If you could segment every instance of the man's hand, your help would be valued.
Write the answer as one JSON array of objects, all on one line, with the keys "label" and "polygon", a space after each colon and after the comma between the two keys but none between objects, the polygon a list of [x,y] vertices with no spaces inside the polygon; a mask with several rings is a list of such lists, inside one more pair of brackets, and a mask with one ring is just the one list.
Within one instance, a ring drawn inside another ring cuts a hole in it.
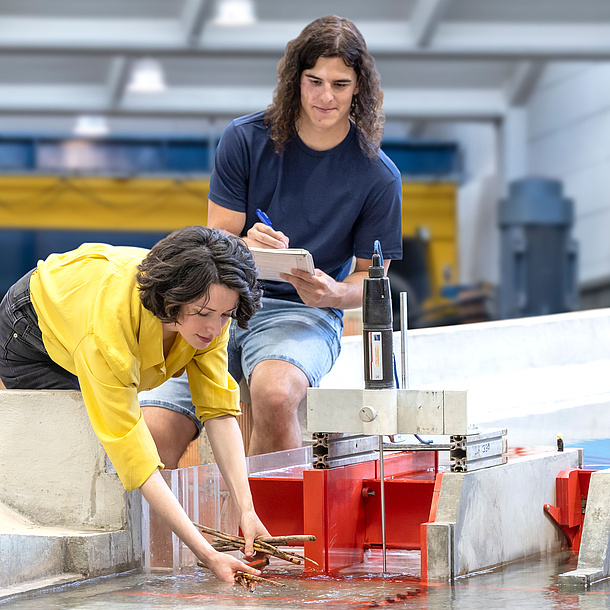
[{"label": "man's hand", "polygon": [[289,238],[280,231],[276,231],[271,227],[262,223],[255,223],[248,231],[245,239],[244,240],[249,247],[253,247],[273,249],[284,249],[289,247]]},{"label": "man's hand", "polygon": [[336,281],[331,277],[319,269],[315,269],[315,273],[312,275],[305,271],[295,269],[291,269],[291,274],[279,274],[284,280],[293,285],[304,304],[314,307],[333,307],[340,308],[341,304],[343,288],[342,283]]}]

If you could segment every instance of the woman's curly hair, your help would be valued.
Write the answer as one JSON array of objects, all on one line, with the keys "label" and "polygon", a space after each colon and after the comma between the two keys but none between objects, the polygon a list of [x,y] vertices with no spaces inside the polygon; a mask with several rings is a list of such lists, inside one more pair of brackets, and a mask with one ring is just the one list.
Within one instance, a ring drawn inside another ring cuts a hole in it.
[{"label": "woman's curly hair", "polygon": [[241,239],[214,229],[201,226],[191,226],[175,231],[155,244],[139,266],[136,278],[142,304],[162,322],[169,323],[177,322],[181,306],[196,301],[209,294],[210,285],[216,284],[224,286],[238,294],[238,304],[233,317],[241,328],[246,328],[249,320],[260,306],[262,290],[257,280],[257,270],[249,249]]},{"label": "woman's curly hair", "polygon": [[270,129],[270,136],[274,144],[276,152],[281,152],[296,133],[296,125],[301,109],[300,81],[303,71],[311,69],[320,57],[330,58],[339,57],[356,72],[358,93],[353,97],[350,112],[350,118],[356,128],[361,149],[371,158],[376,154],[382,137],[384,117],[382,108],[383,96],[380,86],[380,79],[373,58],[369,53],[363,36],[351,21],[334,15],[330,15],[317,19],[304,28],[298,37],[288,43],[285,54],[278,64],[277,86],[273,96],[273,103],[266,109],[265,122]]}]

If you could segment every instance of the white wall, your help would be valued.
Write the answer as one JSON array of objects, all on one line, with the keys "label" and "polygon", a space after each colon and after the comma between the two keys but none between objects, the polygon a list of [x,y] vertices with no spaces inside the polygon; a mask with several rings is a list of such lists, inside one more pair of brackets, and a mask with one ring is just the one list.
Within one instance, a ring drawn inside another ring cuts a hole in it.
[{"label": "white wall", "polygon": [[[508,109],[504,128],[491,124],[441,123],[429,125],[424,134],[425,139],[451,140],[459,142],[464,156],[465,177],[458,191],[458,215],[460,258],[460,283],[490,282],[495,285],[499,282],[499,231],[497,225],[498,200],[506,195],[506,182],[524,176],[541,176],[560,180],[563,184],[564,194],[575,201],[575,222],[572,233],[580,247],[579,284],[583,285],[610,282],[610,240],[607,235],[610,224],[610,62],[564,62],[547,64],[525,108]],[[518,116],[519,129],[511,129],[514,124],[515,112]],[[514,141],[523,137],[524,143]]]},{"label": "white wall", "polygon": [[496,125],[482,123],[439,123],[430,125],[425,132],[425,139],[455,141],[459,142],[463,157],[464,180],[458,187],[457,215],[459,240],[459,283],[466,284],[488,282],[495,285],[499,280],[499,232],[497,224],[497,208],[500,195],[498,140]]},{"label": "white wall", "polygon": [[528,152],[530,174],[555,178],[563,181],[565,194],[574,200],[576,216],[573,234],[580,246],[580,284],[610,279],[610,240],[607,235],[610,224],[610,63],[591,63],[561,63],[548,66],[536,88],[528,105]]}]

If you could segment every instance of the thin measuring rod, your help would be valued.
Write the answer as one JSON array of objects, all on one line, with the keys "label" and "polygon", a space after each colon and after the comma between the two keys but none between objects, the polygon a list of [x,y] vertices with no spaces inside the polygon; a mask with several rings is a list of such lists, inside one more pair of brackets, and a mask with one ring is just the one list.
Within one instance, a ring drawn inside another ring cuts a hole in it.
[{"label": "thin measuring rod", "polygon": [[382,546],[382,573],[387,574],[386,557],[386,523],[385,500],[384,471],[384,469],[383,435],[379,435],[379,442],[380,464],[380,482],[381,504]]},{"label": "thin measuring rod", "polygon": [[407,345],[408,323],[407,293],[402,291],[400,294],[400,317],[401,339],[401,389],[408,389],[409,385],[408,364],[408,352]]},{"label": "thin measuring rod", "polygon": [[[407,332],[408,328],[407,305],[407,292],[400,292],[400,317],[401,339],[401,381],[400,388],[404,389],[408,388],[408,369],[407,346]],[[384,470],[383,436],[379,436],[380,466],[380,481],[381,503],[382,535],[382,545],[383,573],[387,573],[386,542],[386,522],[385,499]]]}]

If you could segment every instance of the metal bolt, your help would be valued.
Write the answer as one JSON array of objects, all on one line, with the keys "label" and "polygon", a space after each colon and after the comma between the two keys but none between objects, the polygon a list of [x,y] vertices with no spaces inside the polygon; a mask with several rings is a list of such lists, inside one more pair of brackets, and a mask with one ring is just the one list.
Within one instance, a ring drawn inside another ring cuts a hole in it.
[{"label": "metal bolt", "polygon": [[360,409],[359,416],[362,422],[372,422],[377,416],[377,412],[373,407],[369,406],[364,406]]}]

